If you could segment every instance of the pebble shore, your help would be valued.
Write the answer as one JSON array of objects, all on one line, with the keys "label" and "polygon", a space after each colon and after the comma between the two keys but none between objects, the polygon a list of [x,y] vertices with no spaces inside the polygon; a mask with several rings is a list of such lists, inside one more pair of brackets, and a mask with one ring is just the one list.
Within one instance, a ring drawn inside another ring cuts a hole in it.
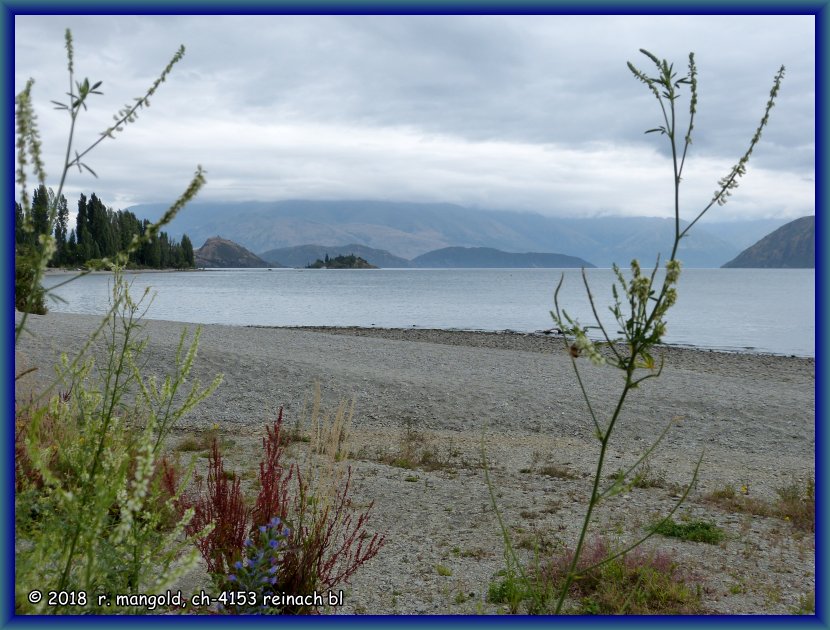
[{"label": "pebble shore", "polygon": [[[547,535],[557,544],[572,545],[577,533],[599,448],[563,340],[554,335],[427,330],[274,328],[204,325],[193,375],[206,384],[219,372],[225,376],[221,387],[177,428],[182,436],[214,426],[236,439],[238,464],[254,466],[262,428],[284,406],[288,425],[309,398],[315,382],[320,383],[325,404],[330,408],[346,398],[355,400],[355,416],[348,435],[356,503],[374,503],[370,528],[387,534],[386,548],[351,579],[342,613],[382,614],[493,614],[505,611],[486,600],[487,587],[504,563],[498,527],[480,466],[482,438],[505,520],[519,537],[533,531]],[[636,489],[602,504],[594,530],[624,542],[639,534],[652,517],[671,508],[679,486],[688,482],[702,453],[699,479],[681,513],[714,521],[727,531],[726,541],[714,546],[655,537],[647,544],[672,552],[703,581],[705,610],[722,614],[786,614],[815,586],[814,538],[793,533],[781,519],[727,512],[702,500],[706,494],[726,486],[746,487],[753,497],[773,501],[778,488],[810,479],[815,470],[815,363],[814,359],[662,347],[656,354],[666,362],[661,378],[645,382],[627,401],[609,450],[608,473],[633,463],[669,422],[670,433],[648,461],[652,474],[664,480],[663,487]],[[26,333],[16,348],[16,371],[38,366],[19,386],[34,391],[46,384],[58,352],[76,350],[99,321],[97,316],[54,314],[28,317]],[[162,374],[168,370],[184,325],[192,332],[195,325],[145,320],[147,371]],[[620,373],[578,361],[597,417],[607,419],[619,395]],[[413,435],[448,464],[435,470],[405,469],[383,463],[387,456]],[[547,464],[570,470],[570,479],[548,477],[540,472]]]}]

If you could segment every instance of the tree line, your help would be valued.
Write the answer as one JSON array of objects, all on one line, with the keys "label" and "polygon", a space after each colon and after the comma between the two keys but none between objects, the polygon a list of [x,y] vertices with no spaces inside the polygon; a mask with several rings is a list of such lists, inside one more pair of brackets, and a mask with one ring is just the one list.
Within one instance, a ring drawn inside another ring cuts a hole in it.
[{"label": "tree line", "polygon": [[[135,236],[142,236],[151,224],[147,219],[140,220],[130,211],[109,209],[93,192],[89,198],[81,194],[77,204],[76,228],[69,229],[69,210],[67,200],[63,194],[57,202],[57,213],[54,231],[56,250],[48,264],[52,267],[92,265],[104,257],[112,258],[120,251],[126,250]],[[146,243],[129,257],[129,267],[166,268],[191,268],[195,266],[193,245],[185,233],[179,243],[165,232],[160,232],[157,237]],[[31,205],[31,217],[26,217],[23,208],[19,203],[15,203],[15,239],[16,251],[20,253],[28,249],[39,247],[38,235],[49,232],[49,206],[55,203],[55,192],[41,184],[34,192]],[[28,231],[23,227],[28,218],[34,230]]]}]

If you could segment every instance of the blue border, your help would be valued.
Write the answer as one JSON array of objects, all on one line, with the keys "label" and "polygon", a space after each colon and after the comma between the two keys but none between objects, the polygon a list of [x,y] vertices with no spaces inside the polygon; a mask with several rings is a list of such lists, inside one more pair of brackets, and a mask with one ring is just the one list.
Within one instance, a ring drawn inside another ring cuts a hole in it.
[{"label": "blue border", "polygon": [[200,15],[255,14],[476,14],[485,15],[517,14],[632,15],[689,15],[696,14],[721,15],[821,15],[828,6],[827,0],[803,0],[790,3],[747,0],[733,0],[727,3],[714,0],[667,2],[657,0],[636,2],[625,0],[588,0],[584,1],[522,0],[513,3],[495,0],[408,0],[404,1],[386,0],[246,0],[237,4],[223,0],[181,0],[175,3],[162,0],[126,0],[120,3],[103,0],[0,0],[5,19],[17,14],[126,15],[146,14],[163,15],[196,14]]},{"label": "blue border", "polygon": [[827,35],[830,31],[830,10],[826,3],[816,17],[816,121],[815,134],[817,151],[815,184],[816,204],[816,297],[816,415],[816,528],[816,615],[826,626],[828,617],[828,601],[830,593],[827,583],[828,553],[827,543],[828,479],[828,465],[824,458],[817,455],[830,453],[829,430],[826,424],[827,414],[827,394],[830,383],[824,360],[828,355],[828,339],[822,324],[827,321],[827,290],[828,254],[821,245],[828,242],[827,191],[826,183],[830,170],[827,159],[827,136],[826,113],[828,105],[827,57],[828,51]]},{"label": "blue border", "polygon": [[[310,0],[306,2],[248,1],[236,5],[224,0],[166,2],[162,0],[132,0],[117,3],[89,0],[46,1],[0,0],[0,39],[3,53],[4,97],[2,104],[3,173],[2,188],[9,209],[0,225],[0,238],[5,245],[0,250],[4,264],[0,281],[8,303],[2,315],[5,334],[1,342],[6,377],[2,384],[0,404],[5,411],[3,455],[0,467],[0,488],[4,488],[0,521],[0,585],[0,626],[46,626],[58,623],[79,624],[79,618],[14,617],[14,551],[13,526],[14,494],[13,321],[13,215],[11,211],[14,198],[14,16],[18,14],[192,14],[367,14],[371,13],[394,14],[608,14],[799,14],[816,16],[816,215],[818,243],[816,265],[816,378],[816,453],[829,453],[826,396],[830,383],[823,363],[829,347],[822,325],[827,315],[825,284],[829,254],[821,247],[828,235],[826,184],[830,173],[826,162],[827,130],[825,119],[828,104],[825,60],[828,54],[827,35],[830,31],[830,0],[768,3],[739,0],[725,4],[715,1],[666,3],[617,0],[576,2],[526,1],[510,4],[472,0],[445,3],[429,0],[419,2]],[[817,508],[816,565],[816,615],[812,617],[696,617],[672,618],[669,623],[687,625],[730,624],[777,627],[799,624],[828,628],[827,542],[824,537],[827,524],[827,463],[816,455]],[[279,625],[289,627],[335,623],[370,625],[487,625],[580,627],[608,624],[664,625],[666,618],[615,617],[611,619],[595,618],[467,617],[441,616],[428,618],[408,617],[386,617],[279,619]],[[163,625],[232,623],[255,624],[275,622],[269,618],[153,617],[117,617],[118,623]],[[112,624],[114,617],[84,617],[80,623],[99,626]]]},{"label": "blue border", "polygon": [[0,514],[0,564],[2,591],[0,595],[0,624],[5,625],[8,616],[14,609],[14,575],[13,567],[14,539],[14,525],[9,516],[14,514],[14,429],[13,389],[14,359],[14,309],[9,307],[14,304],[14,216],[11,211],[14,201],[14,166],[15,161],[14,134],[13,64],[14,46],[13,20],[4,4],[0,22],[0,40],[2,44],[4,96],[0,105],[0,118],[3,122],[2,129],[2,145],[4,149],[0,158],[3,173],[2,184],[3,198],[7,199],[6,206],[8,210],[0,223],[0,254],[3,258],[0,286],[7,305],[2,314],[2,327],[6,332],[0,340],[3,362],[3,377],[0,392],[0,406],[5,412],[3,416],[3,447],[0,465],[0,488],[4,489]]}]

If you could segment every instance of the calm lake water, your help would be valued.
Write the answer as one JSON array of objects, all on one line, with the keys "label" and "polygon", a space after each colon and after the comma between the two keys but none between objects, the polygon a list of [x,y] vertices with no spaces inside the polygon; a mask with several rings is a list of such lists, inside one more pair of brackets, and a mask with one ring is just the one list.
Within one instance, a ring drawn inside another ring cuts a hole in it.
[{"label": "calm lake water", "polygon": [[[437,269],[325,270],[286,269],[262,270],[227,269],[202,271],[130,274],[135,298],[150,286],[156,296],[147,314],[149,318],[199,323],[219,323],[235,325],[405,327],[488,330],[535,331],[552,328],[553,293],[563,270],[541,269]],[[667,343],[717,349],[808,356],[815,356],[815,270],[687,269],[681,274],[678,302],[668,314]],[[105,273],[81,278],[55,291],[65,302],[51,302],[50,310],[74,313],[103,313],[107,307],[111,277]],[[565,278],[560,297],[562,307],[584,324],[591,323],[591,313],[579,270],[564,270]],[[586,272],[600,312],[615,332],[610,314],[612,271],[607,269],[591,269]],[[66,279],[65,274],[46,277],[44,285],[52,286]]]}]

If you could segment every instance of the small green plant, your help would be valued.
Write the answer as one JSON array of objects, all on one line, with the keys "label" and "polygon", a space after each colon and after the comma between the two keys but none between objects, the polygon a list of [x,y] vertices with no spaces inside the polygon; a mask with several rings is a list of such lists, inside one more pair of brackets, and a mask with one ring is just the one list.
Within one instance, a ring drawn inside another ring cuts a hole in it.
[{"label": "small green plant", "polygon": [[[175,446],[176,450],[182,452],[189,452],[210,451],[214,440],[219,440],[219,427],[217,423],[211,429],[203,431],[197,431],[181,439]],[[221,442],[226,445],[226,440]]]},{"label": "small green plant", "polygon": [[793,482],[776,490],[778,497],[776,501],[772,502],[749,496],[749,488],[743,485],[742,492],[737,491],[734,486],[728,485],[704,495],[703,500],[729,511],[746,513],[761,516],[768,516],[780,518],[792,524],[797,530],[805,532],[815,532],[815,483],[813,475],[805,483]]},{"label": "small green plant", "polygon": [[806,532],[815,532],[815,482],[814,477],[810,477],[804,484],[793,483],[777,490],[778,497],[777,510],[780,516],[791,523],[796,529]]},{"label": "small green plant", "polygon": [[516,538],[516,548],[531,551],[537,556],[549,554],[562,544],[546,530],[540,527],[532,526],[530,529],[518,531]]},{"label": "small green plant", "polygon": [[[694,614],[700,612],[701,588],[681,572],[676,562],[664,552],[648,553],[640,548],[623,555],[612,553],[606,540],[599,538],[589,542],[580,563],[580,578],[570,585],[570,594],[572,605],[568,612],[581,615],[616,614]],[[555,590],[563,585],[573,556],[573,550],[561,554],[542,567],[535,577],[540,585],[537,589]],[[604,561],[608,556],[613,557],[611,561]]]},{"label": "small green plant", "polygon": [[562,479],[566,480],[575,479],[579,477],[575,472],[566,467],[555,464],[546,464],[539,469],[539,473],[542,475],[557,479]]},{"label": "small green plant", "polygon": [[492,554],[484,549],[480,547],[472,548],[463,550],[457,547],[453,549],[453,553],[461,558],[470,558],[480,560]]},{"label": "small green plant", "polygon": [[378,460],[391,466],[408,470],[439,471],[446,471],[452,474],[458,466],[452,461],[459,453],[450,446],[443,456],[441,450],[433,444],[433,437],[427,433],[417,430],[412,420],[408,418],[404,422],[404,429],[398,441],[397,447],[394,451],[381,453]]},{"label": "small green plant", "polygon": [[776,512],[775,508],[768,502],[748,495],[742,492],[738,492],[733,485],[725,485],[724,487],[710,492],[703,496],[703,501],[710,503],[730,512],[738,512],[762,516],[774,516]]},{"label": "small green plant", "polygon": [[747,588],[745,583],[741,580],[731,584],[729,587],[729,592],[734,595],[747,593]]},{"label": "small green plant", "polygon": [[671,519],[664,520],[654,526],[653,531],[658,534],[665,536],[693,542],[702,542],[710,544],[718,544],[724,539],[724,531],[713,523],[705,521],[692,521],[685,523],[677,523]]},{"label": "small green plant", "polygon": [[654,472],[648,460],[645,460],[635,472],[632,481],[632,487],[643,489],[656,488],[665,488],[667,484],[664,477]]},{"label": "small green plant", "polygon": [[518,614],[521,604],[527,597],[527,583],[523,578],[515,573],[503,570],[489,586],[488,591],[488,602],[507,605],[508,609],[511,614]]},{"label": "small green plant", "polygon": [[452,576],[452,570],[444,565],[440,564],[436,564],[436,571],[439,576],[446,577]]},{"label": "small green plant", "polygon": [[206,440],[204,435],[198,437],[192,436],[187,437],[180,441],[176,446],[176,450],[183,452],[190,452],[207,451],[210,447],[211,437],[210,442]]},{"label": "small green plant", "polygon": [[811,590],[810,592],[800,597],[798,605],[792,609],[792,613],[796,615],[815,615],[815,592]]},{"label": "small green plant", "polygon": [[[637,472],[669,431],[672,421],[634,464],[614,477],[609,485],[602,487],[609,446],[628,396],[649,380],[660,377],[664,361],[655,359],[654,350],[666,333],[666,314],[676,301],[681,265],[677,257],[681,241],[688,236],[691,229],[714,205],[725,205],[746,170],[746,165],[767,124],[784,76],[783,65],[776,74],[763,115],[745,153],[720,181],[708,203],[685,226],[681,221],[680,188],[688,150],[691,145],[698,102],[697,69],[693,52],[689,56],[687,73],[679,78],[670,62],[642,49],[641,53],[655,66],[648,74],[629,62],[628,67],[635,78],[645,85],[658,102],[661,115],[660,125],[645,132],[658,133],[667,139],[671,153],[674,221],[674,239],[663,270],[660,264],[660,254],[651,272],[644,272],[636,259],[631,261],[628,276],[615,264],[613,270],[616,280],[612,286],[612,305],[609,309],[616,325],[616,333],[608,328],[601,317],[584,268],[582,279],[590,307],[593,324],[585,325],[562,308],[559,297],[565,277],[563,273],[554,293],[554,309],[550,314],[562,334],[563,346],[570,359],[599,448],[593,480],[582,525],[570,563],[561,582],[553,612],[560,613],[573,583],[585,578],[584,571],[579,569],[580,559],[597,506],[634,486],[637,481]],[[582,357],[597,366],[609,366],[620,371],[622,382],[616,402],[606,417],[602,416],[583,380],[578,361]],[[491,498],[503,535],[507,571],[530,585],[530,580],[513,550],[507,529],[496,505],[496,497],[485,465],[484,470]],[[665,518],[641,538],[601,562],[612,563],[647,540],[663,522],[667,522],[683,502],[696,481],[703,456],[701,452],[690,483]],[[677,104],[684,86],[688,86],[690,93],[687,124],[678,120]],[[537,592],[537,599],[542,600],[550,595]],[[537,602],[533,608],[548,610]]]}]

